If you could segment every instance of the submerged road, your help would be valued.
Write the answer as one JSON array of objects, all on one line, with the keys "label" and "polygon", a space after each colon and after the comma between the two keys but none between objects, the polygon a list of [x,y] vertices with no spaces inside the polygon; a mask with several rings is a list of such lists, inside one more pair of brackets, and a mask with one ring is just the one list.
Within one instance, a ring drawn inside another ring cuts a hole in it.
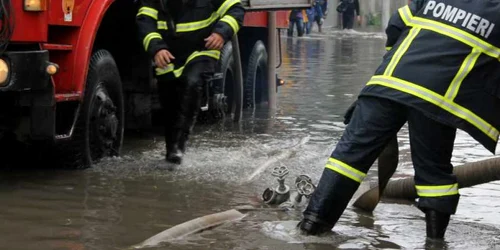
[{"label": "submerged road", "polygon": [[[245,119],[240,125],[224,126],[198,126],[182,167],[172,172],[158,167],[163,159],[164,147],[161,134],[146,136],[127,136],[123,157],[107,159],[93,168],[80,171],[32,170],[3,173],[0,178],[0,249],[18,250],[25,249],[122,249],[140,242],[174,225],[205,215],[230,209],[238,205],[258,204],[258,198],[266,187],[278,184],[270,174],[271,168],[283,164],[289,168],[288,186],[300,174],[309,174],[317,183],[329,155],[344,128],[342,116],[376,68],[384,52],[384,35],[380,33],[332,31],[303,38],[283,38],[283,63],[279,74],[289,82],[278,93],[278,110],[275,118],[269,119],[259,113],[245,115]],[[425,241],[425,224],[423,214],[412,204],[381,203],[371,215],[356,212],[350,205],[331,236],[322,238],[296,236],[294,226],[301,217],[300,211],[283,212],[269,211],[250,212],[242,221],[221,226],[157,248],[162,249],[282,249],[293,250],[305,249],[318,250],[339,248],[344,249],[493,249],[500,244],[500,183],[495,182],[461,190],[461,198],[457,214],[452,218],[445,243],[437,244]],[[493,156],[465,133],[459,132],[452,162],[456,165]],[[395,177],[413,176],[411,164],[407,129],[400,130],[400,165]],[[254,171],[298,143],[305,138],[305,144],[253,178],[249,178]],[[377,169],[373,167],[368,177],[375,178]]]}]

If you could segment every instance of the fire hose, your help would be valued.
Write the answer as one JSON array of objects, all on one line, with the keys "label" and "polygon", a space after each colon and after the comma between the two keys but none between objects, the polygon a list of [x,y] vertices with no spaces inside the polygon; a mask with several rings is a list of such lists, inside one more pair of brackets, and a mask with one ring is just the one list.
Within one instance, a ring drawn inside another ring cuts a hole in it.
[{"label": "fire hose", "polygon": [[[409,177],[401,179],[389,181],[386,186],[381,196],[379,194],[379,186],[375,187],[362,194],[355,202],[353,206],[364,210],[368,212],[373,212],[381,197],[397,199],[413,200],[418,198],[413,177]],[[494,181],[500,180],[500,157],[493,158],[465,164],[455,167],[453,172],[457,176],[459,188],[465,188]],[[379,166],[379,171],[385,167],[386,166]]]},{"label": "fire hose", "polygon": [[[137,249],[155,247],[167,242],[196,233],[225,223],[243,219],[246,215],[242,212],[246,212],[261,209],[250,206],[239,206],[239,207],[225,211],[200,217],[194,219],[175,226],[161,232],[147,239],[142,242],[131,247],[128,249]],[[296,193],[290,201],[291,191],[290,187],[285,184],[285,177],[290,173],[286,166],[280,166],[273,169],[272,174],[278,180],[278,186],[275,188],[267,188],[262,196],[264,203],[271,205],[279,205],[287,202],[291,203],[291,207],[301,202],[304,197],[309,198],[316,189],[310,177],[306,175],[299,175],[295,181]],[[285,208],[274,209],[272,208],[262,208],[266,211],[275,210],[285,211]]]}]

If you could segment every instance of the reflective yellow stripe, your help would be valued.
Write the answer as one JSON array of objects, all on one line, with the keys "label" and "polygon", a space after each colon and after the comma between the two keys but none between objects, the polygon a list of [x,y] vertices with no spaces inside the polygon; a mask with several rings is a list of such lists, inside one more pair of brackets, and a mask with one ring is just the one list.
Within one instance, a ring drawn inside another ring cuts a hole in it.
[{"label": "reflective yellow stripe", "polygon": [[[226,0],[216,12],[212,13],[212,15],[207,19],[199,21],[183,23],[178,23],[176,26],[176,32],[189,32],[199,30],[205,28],[209,26],[220,18],[223,17],[221,20],[227,23],[237,32],[239,28],[238,22],[232,17],[228,15],[225,16],[226,12],[234,5],[241,2],[238,0]],[[167,30],[168,27],[165,21],[161,21],[157,23],[158,29]]]},{"label": "reflective yellow stripe", "polygon": [[[202,29],[207,27],[217,20],[219,18],[217,13],[215,11],[211,16],[210,18],[204,20],[193,22],[184,23],[180,23],[176,25],[176,32],[188,32],[197,30]],[[167,22],[165,21],[158,21],[157,28],[160,30],[168,30]]]},{"label": "reflective yellow stripe", "polygon": [[172,72],[175,68],[174,64],[170,63],[171,64],[168,64],[166,68],[156,68],[156,73],[157,75],[161,75]]},{"label": "reflective yellow stripe", "polygon": [[461,85],[466,76],[471,72],[476,62],[481,54],[481,53],[478,49],[474,48],[472,51],[466,58],[462,64],[458,72],[454,78],[445,95],[445,98],[452,100],[454,100],[457,95]]},{"label": "reflective yellow stripe", "polygon": [[466,44],[471,47],[479,49],[483,53],[494,58],[500,59],[500,48],[496,47],[489,43],[477,37],[457,28],[440,22],[419,17],[412,17],[409,8],[400,8],[400,15],[402,16],[411,17],[409,20],[407,25],[427,30],[430,30],[445,36],[447,36]]},{"label": "reflective yellow stripe", "polygon": [[385,75],[389,76],[392,75],[396,67],[399,63],[399,62],[410,46],[412,42],[421,30],[418,28],[412,28],[406,38],[403,41],[396,51],[393,57],[384,72],[384,76]]},{"label": "reflective yellow stripe", "polygon": [[158,19],[158,11],[152,8],[148,7],[141,7],[138,12],[137,16],[141,15],[145,15],[150,17],[156,20]]},{"label": "reflective yellow stripe", "polygon": [[401,18],[405,24],[406,26],[410,26],[411,23],[410,22],[413,17],[413,14],[412,14],[410,9],[408,5],[405,6],[399,9],[398,10],[399,13]]},{"label": "reflective yellow stripe", "polygon": [[430,186],[418,185],[415,186],[418,196],[423,197],[438,197],[455,195],[459,194],[458,184],[456,182],[455,184],[449,185]]},{"label": "reflective yellow stripe", "polygon": [[219,60],[220,56],[220,51],[216,50],[208,50],[206,51],[196,51],[191,54],[186,61],[185,65],[183,65],[183,66],[178,69],[174,70],[174,65],[172,64],[168,64],[167,68],[156,68],[156,75],[162,75],[173,72],[175,76],[177,78],[181,76],[183,72],[185,66],[186,65],[192,60],[197,57],[202,56],[206,56],[211,57],[217,60]]},{"label": "reflective yellow stripe", "polygon": [[163,39],[161,35],[160,34],[156,32],[151,32],[153,33],[150,33],[145,37],[143,41],[143,45],[146,51],[148,50],[150,42],[151,42],[151,40],[156,38],[159,39]]},{"label": "reflective yellow stripe", "polygon": [[234,33],[237,33],[239,29],[239,25],[236,19],[229,15],[225,15],[220,21],[226,22],[232,29]]},{"label": "reflective yellow stripe", "polygon": [[392,47],[387,47],[385,48],[387,52],[388,51],[392,49]]},{"label": "reflective yellow stripe", "polygon": [[168,30],[168,27],[166,21],[158,21],[157,24],[157,29],[160,30]]},{"label": "reflective yellow stripe", "polygon": [[197,30],[202,29],[207,27],[217,20],[219,18],[218,14],[214,12],[209,18],[204,20],[193,22],[184,23],[180,23],[176,25],[176,31],[179,32],[188,32]]},{"label": "reflective yellow stripe", "polygon": [[357,182],[361,183],[364,178],[365,178],[366,174],[342,162],[334,158],[329,158],[329,160],[327,164],[326,163],[326,168],[327,168],[347,177]]},{"label": "reflective yellow stripe", "polygon": [[494,141],[498,141],[499,131],[480,117],[473,113],[473,112],[434,92],[421,86],[390,76],[373,76],[367,85],[379,85],[395,89],[412,95],[422,99],[431,103],[468,122],[481,131]]},{"label": "reflective yellow stripe", "polygon": [[217,11],[219,17],[223,17],[230,8],[234,5],[241,2],[239,1],[241,0],[226,0],[220,7]]}]

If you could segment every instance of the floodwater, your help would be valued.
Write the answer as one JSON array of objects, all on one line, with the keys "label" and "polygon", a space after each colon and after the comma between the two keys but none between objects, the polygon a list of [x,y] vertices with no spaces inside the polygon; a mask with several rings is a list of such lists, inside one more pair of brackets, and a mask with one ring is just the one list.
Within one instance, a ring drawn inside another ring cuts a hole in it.
[{"label": "floodwater", "polygon": [[[174,171],[168,171],[161,167],[164,151],[161,134],[131,135],[126,138],[124,154],[119,158],[106,159],[92,169],[73,171],[40,170],[12,171],[1,175],[0,190],[0,249],[16,250],[27,249],[125,249],[177,224],[205,215],[230,209],[242,205],[260,206],[259,198],[265,188],[278,185],[271,173],[272,167],[285,165],[291,170],[286,182],[289,186],[298,174],[309,174],[316,183],[329,155],[344,128],[342,116],[377,66],[384,52],[384,35],[380,33],[331,31],[302,38],[283,38],[283,60],[279,75],[287,80],[287,85],[279,89],[277,115],[271,120],[257,113],[253,116],[247,114],[243,123],[230,126],[198,126],[182,167]],[[373,214],[360,213],[349,206],[331,235],[323,237],[305,237],[297,235],[294,227],[301,217],[300,208],[287,212],[268,211],[264,210],[251,212],[241,221],[227,224],[160,246],[154,249],[285,249],[290,250],[309,249],[313,250],[332,249],[491,249],[500,245],[500,183],[490,183],[461,190],[461,198],[457,214],[452,219],[445,242],[426,242],[424,216],[413,204],[381,202]],[[453,161],[456,165],[493,156],[466,134],[459,132]],[[403,127],[399,136],[401,150],[400,165],[395,177],[412,176],[407,130]],[[286,159],[276,162],[249,181],[251,174],[261,166],[288,152]],[[376,167],[369,172],[370,180],[376,178]]]}]

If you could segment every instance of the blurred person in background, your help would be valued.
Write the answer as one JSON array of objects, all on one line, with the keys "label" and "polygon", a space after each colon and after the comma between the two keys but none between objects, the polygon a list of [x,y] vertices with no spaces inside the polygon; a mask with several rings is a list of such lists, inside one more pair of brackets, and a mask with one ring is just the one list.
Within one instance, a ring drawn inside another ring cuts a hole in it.
[{"label": "blurred person in background", "polygon": [[354,26],[354,21],[355,17],[359,25],[361,22],[360,9],[358,0],[340,0],[339,4],[337,7],[337,11],[341,17],[342,29],[345,29],[352,30]]},{"label": "blurred person in background", "polygon": [[304,25],[303,14],[302,10],[298,9],[293,9],[295,10],[290,11],[289,18],[289,26],[288,31],[287,33],[289,37],[293,37],[294,29],[295,26],[297,30],[298,37],[302,37],[304,33]]}]

